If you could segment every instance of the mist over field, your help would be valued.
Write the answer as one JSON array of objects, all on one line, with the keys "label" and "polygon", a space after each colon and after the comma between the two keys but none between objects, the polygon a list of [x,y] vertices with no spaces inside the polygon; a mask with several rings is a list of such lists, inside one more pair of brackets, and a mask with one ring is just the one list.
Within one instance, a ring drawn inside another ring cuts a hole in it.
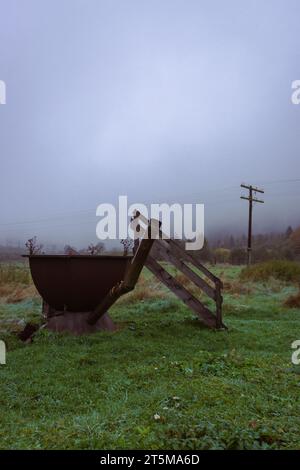
[{"label": "mist over field", "polygon": [[263,187],[265,204],[254,208],[254,232],[285,230],[288,225],[299,226],[300,178],[300,107],[291,103],[291,83],[300,77],[299,62],[299,2],[290,0],[288,9],[285,1],[220,2],[212,1],[114,1],[28,0],[24,2],[1,0],[0,5],[0,79],[5,81],[7,90],[6,105],[0,107],[0,243],[22,243],[35,234],[44,243],[69,243],[81,245],[96,239],[96,206],[102,202],[116,203],[118,195],[128,195],[129,202],[189,202],[205,204],[205,229],[207,234],[247,232],[247,203],[241,199],[240,183],[245,182]]},{"label": "mist over field", "polygon": [[[40,451],[17,454],[23,459],[48,459],[41,451],[77,450],[76,460],[134,467],[135,463],[197,464],[214,455],[201,450],[299,450],[300,294],[300,93],[299,0],[0,0],[0,466],[7,457],[9,465],[16,456],[6,450]],[[222,460],[237,457],[240,462],[242,453],[218,453]],[[245,454],[247,461],[255,465],[256,454]],[[64,457],[72,463],[74,452]],[[130,220],[134,208],[140,213]],[[57,453],[60,464],[65,454]],[[283,457],[276,453],[277,465]]]}]

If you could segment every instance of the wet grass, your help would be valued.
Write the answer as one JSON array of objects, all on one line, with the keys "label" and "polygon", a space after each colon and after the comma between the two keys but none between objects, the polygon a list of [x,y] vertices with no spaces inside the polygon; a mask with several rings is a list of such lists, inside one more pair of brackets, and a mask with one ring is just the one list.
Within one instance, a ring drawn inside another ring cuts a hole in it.
[{"label": "wet grass", "polygon": [[300,448],[299,432],[300,400],[299,396],[300,368],[291,364],[291,342],[299,338],[299,309],[284,307],[284,301],[298,292],[294,285],[277,281],[240,283],[239,274],[241,269],[222,266],[214,269],[225,280],[224,320],[230,330],[217,332],[205,329],[188,309],[163,288],[146,271],[138,293],[114,306],[110,313],[120,328],[116,333],[100,333],[83,337],[53,334],[44,330],[40,331],[31,345],[25,345],[17,340],[14,332],[22,320],[38,321],[40,308],[39,299],[26,299],[18,303],[0,303],[0,334],[7,344],[7,364],[0,367],[0,403],[1,411],[0,448],[37,449],[125,449],[129,448],[172,449],[260,449]]}]

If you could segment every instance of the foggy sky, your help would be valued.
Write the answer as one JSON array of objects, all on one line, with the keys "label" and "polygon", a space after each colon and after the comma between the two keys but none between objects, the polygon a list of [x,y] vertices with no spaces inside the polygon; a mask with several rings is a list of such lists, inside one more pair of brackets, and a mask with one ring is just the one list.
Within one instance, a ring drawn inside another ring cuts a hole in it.
[{"label": "foggy sky", "polygon": [[115,203],[119,195],[128,195],[130,202],[204,202],[206,231],[247,231],[247,202],[239,199],[241,181],[265,188],[265,204],[254,208],[254,232],[283,228],[300,222],[300,107],[291,104],[291,82],[300,78],[299,4],[297,0],[232,1],[166,0],[0,0],[0,79],[7,83],[7,105],[0,105],[0,242],[25,240],[35,234],[43,242],[51,241],[81,245],[95,240],[96,208],[101,202]]}]

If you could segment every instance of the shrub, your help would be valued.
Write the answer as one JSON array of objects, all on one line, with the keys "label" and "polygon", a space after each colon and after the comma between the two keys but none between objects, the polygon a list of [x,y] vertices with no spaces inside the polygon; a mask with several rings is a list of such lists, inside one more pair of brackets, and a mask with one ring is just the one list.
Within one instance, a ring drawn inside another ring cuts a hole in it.
[{"label": "shrub", "polygon": [[247,263],[246,262],[246,250],[243,248],[233,248],[230,253],[230,263],[235,265],[239,265]]},{"label": "shrub", "polygon": [[259,281],[265,281],[271,278],[274,278],[282,281],[291,282],[300,282],[300,263],[295,262],[286,260],[273,260],[253,265],[249,267],[243,269],[240,274],[240,280]]},{"label": "shrub", "polygon": [[230,254],[230,250],[225,248],[216,248],[214,252],[216,262],[219,263],[227,263],[229,260]]},{"label": "shrub", "polygon": [[299,291],[296,295],[289,296],[284,303],[284,305],[290,308],[300,308],[300,288]]}]

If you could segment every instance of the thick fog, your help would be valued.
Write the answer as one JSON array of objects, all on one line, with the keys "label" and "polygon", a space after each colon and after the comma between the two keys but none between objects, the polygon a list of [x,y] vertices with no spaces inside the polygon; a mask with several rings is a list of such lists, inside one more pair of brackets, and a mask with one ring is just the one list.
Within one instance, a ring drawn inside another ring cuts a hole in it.
[{"label": "thick fog", "polygon": [[247,202],[240,199],[242,181],[265,188],[264,203],[254,207],[254,232],[285,229],[287,225],[300,225],[300,107],[291,103],[292,82],[300,78],[299,1],[147,0],[0,0],[0,79],[6,83],[6,105],[0,105],[0,243],[21,242],[36,234],[42,242],[82,245],[96,240],[96,207],[101,203],[116,203],[118,195],[128,195],[129,202],[182,202],[205,203],[205,231],[244,232],[247,227]]}]

